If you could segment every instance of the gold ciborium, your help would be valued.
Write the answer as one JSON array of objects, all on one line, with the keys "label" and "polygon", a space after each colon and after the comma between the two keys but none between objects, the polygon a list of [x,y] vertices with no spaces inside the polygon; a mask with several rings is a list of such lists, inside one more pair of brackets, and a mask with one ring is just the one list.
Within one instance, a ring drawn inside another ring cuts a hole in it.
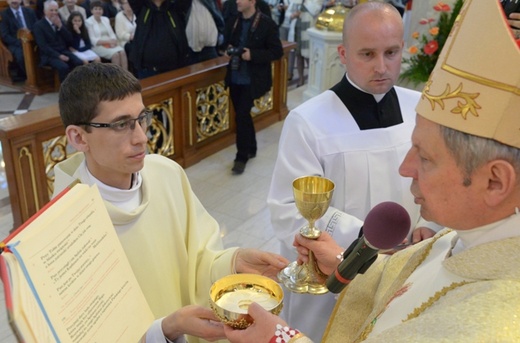
[{"label": "gold ciborium", "polygon": [[[295,203],[300,213],[309,223],[300,229],[300,234],[305,237],[311,239],[316,239],[320,236],[321,231],[315,227],[315,222],[325,214],[329,206],[334,189],[334,183],[329,179],[317,176],[305,176],[293,180],[293,190]],[[309,260],[307,264],[298,265],[296,261],[291,263],[278,274],[278,279],[291,291],[297,293],[323,294],[328,292],[325,282],[328,277],[319,270],[316,260],[312,251],[309,251]]]}]

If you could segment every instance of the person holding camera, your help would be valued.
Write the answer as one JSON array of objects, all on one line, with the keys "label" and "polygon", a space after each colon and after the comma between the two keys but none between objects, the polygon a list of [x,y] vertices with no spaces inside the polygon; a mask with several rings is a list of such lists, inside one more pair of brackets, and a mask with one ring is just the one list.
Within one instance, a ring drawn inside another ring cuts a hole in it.
[{"label": "person holding camera", "polygon": [[237,0],[238,15],[235,20],[228,21],[225,30],[223,46],[230,60],[225,80],[226,86],[229,87],[231,99],[235,110],[236,130],[236,140],[237,152],[232,170],[233,174],[242,174],[249,159],[256,156],[257,149],[255,129],[250,112],[254,104],[254,99],[261,97],[270,90],[272,83],[271,62],[282,57],[283,51],[276,23],[268,16],[256,10],[256,0]]}]

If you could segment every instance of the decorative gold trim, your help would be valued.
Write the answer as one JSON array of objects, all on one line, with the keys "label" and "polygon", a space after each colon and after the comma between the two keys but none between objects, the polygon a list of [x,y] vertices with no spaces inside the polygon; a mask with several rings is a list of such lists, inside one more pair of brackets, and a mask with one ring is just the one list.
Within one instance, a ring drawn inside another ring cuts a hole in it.
[{"label": "decorative gold trim", "polygon": [[450,291],[454,289],[470,283],[474,283],[476,281],[464,281],[460,282],[454,282],[450,285],[443,288],[432,296],[425,302],[420,305],[419,307],[415,308],[413,312],[409,314],[407,318],[401,322],[405,322],[412,319],[417,317],[437,301],[443,296],[447,294]]},{"label": "decorative gold trim", "polygon": [[254,118],[268,111],[273,109],[273,87],[271,87],[271,89],[265,94],[263,96],[258,98],[254,100],[254,105],[250,112],[251,116]]},{"label": "decorative gold trim", "polygon": [[189,134],[189,143],[191,147],[193,144],[193,130],[192,105],[192,101],[191,94],[188,90],[186,93],[185,91],[185,95],[188,99],[188,114]]},{"label": "decorative gold trim", "polygon": [[[520,90],[516,86],[493,80],[465,71],[448,64],[448,60],[455,45],[454,43],[459,37],[461,24],[467,14],[467,9],[472,5],[470,0],[466,0],[466,2],[461,10],[454,23],[449,36],[452,43],[446,46],[447,50],[442,60],[440,68],[446,72],[466,80],[482,85],[507,92],[520,96]],[[473,116],[478,117],[477,109],[481,108],[475,100],[481,93],[466,93],[462,92],[462,82],[455,91],[451,92],[449,83],[447,84],[444,93],[439,96],[432,96],[427,93],[431,84],[433,78],[432,74],[422,94],[429,100],[433,110],[436,103],[440,105],[443,110],[444,106],[443,100],[450,98],[458,98],[466,101],[465,105],[458,102],[456,107],[451,110],[453,114],[460,114],[465,120],[469,111]]]},{"label": "decorative gold trim", "polygon": [[54,168],[59,162],[63,161],[68,158],[77,153],[78,153],[72,146],[68,145],[67,138],[64,134],[53,138],[46,141],[42,142],[43,149],[43,153],[45,168],[45,172],[47,180],[47,189],[49,200],[52,196],[54,188]]},{"label": "decorative gold trim", "polygon": [[147,144],[148,150],[151,153],[159,154],[165,156],[173,156],[175,153],[174,125],[173,98],[167,98],[157,103],[147,106],[148,109],[154,113],[152,123],[147,132],[148,140]]},{"label": "decorative gold trim", "polygon": [[[474,100],[480,96],[480,93],[467,93],[462,91],[463,87],[462,83],[453,91],[451,91],[451,85],[447,84],[443,93],[439,95],[433,95],[429,93],[432,80],[427,82],[423,91],[423,95],[430,103],[432,110],[434,110],[437,103],[443,110],[445,106],[444,100],[459,99],[456,106],[451,109],[451,113],[460,114],[465,120],[469,111],[473,116],[478,117],[477,109],[481,109],[481,106]],[[465,101],[463,103],[459,100]]]},{"label": "decorative gold trim", "polygon": [[486,78],[470,73],[461,70],[451,66],[446,63],[443,63],[441,68],[447,72],[482,85],[512,93],[516,95],[520,95],[520,90],[517,86],[511,85]]},{"label": "decorative gold trim", "polygon": [[[18,162],[20,170],[22,170],[21,159],[25,156],[28,160],[30,166],[29,171],[30,169],[31,180],[34,192],[33,194],[34,198],[34,202],[36,207],[36,211],[40,209],[38,198],[38,188],[36,184],[36,180],[35,176],[33,159],[32,155],[27,147],[23,147],[19,153]],[[22,187],[22,191],[25,208],[26,213],[30,213],[28,207],[26,196],[26,190],[24,182],[21,182]]]},{"label": "decorative gold trim", "polygon": [[460,31],[460,25],[466,16],[468,7],[475,6],[470,3],[474,0],[466,0],[466,2],[461,10],[454,23],[449,36],[452,38],[451,44],[447,46],[448,50],[443,59],[441,66],[441,68],[447,72],[468,80],[487,86],[508,92],[518,95],[520,95],[520,89],[513,85],[509,85],[504,83],[479,76],[456,68],[448,64],[447,61],[452,52],[452,50],[455,45],[454,43],[458,38]]},{"label": "decorative gold trim", "polygon": [[[254,100],[254,105],[250,112],[251,116],[254,118],[274,108],[274,84],[272,84],[270,90],[262,96]],[[274,65],[274,61],[271,64],[271,80],[275,80],[274,72],[275,70]]]},{"label": "decorative gold trim", "polygon": [[[423,263],[430,253],[436,241],[445,235],[450,233],[453,231],[450,229],[435,237],[431,240],[430,244],[427,245],[418,260],[417,264],[406,278],[404,281],[411,275],[412,275],[415,270]],[[376,323],[378,318],[386,309],[388,304],[386,304],[383,308],[381,312],[366,326],[359,336],[354,342],[361,342],[367,339],[374,327]],[[394,299],[394,295],[391,296],[390,301]]]},{"label": "decorative gold trim", "polygon": [[225,87],[223,82],[220,81],[203,88],[199,88],[195,90],[195,110],[194,117],[195,135],[194,140],[196,144],[204,141],[211,137],[221,134],[230,129],[229,116],[229,111],[230,99],[229,90]]}]

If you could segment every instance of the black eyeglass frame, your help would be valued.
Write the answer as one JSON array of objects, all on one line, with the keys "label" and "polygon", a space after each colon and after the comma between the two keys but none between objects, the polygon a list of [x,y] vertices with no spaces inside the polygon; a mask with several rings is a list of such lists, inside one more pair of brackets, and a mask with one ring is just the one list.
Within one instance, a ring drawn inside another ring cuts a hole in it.
[{"label": "black eyeglass frame", "polygon": [[[128,128],[133,131],[136,126],[136,122],[139,122],[139,125],[145,130],[151,125],[153,112],[147,110],[140,115],[136,118],[132,118],[122,119],[115,122],[109,123],[98,123],[94,122],[86,123],[77,123],[78,126],[83,125],[92,127],[97,128],[109,128],[117,132],[125,132]],[[124,128],[118,127],[120,124],[124,124]],[[144,127],[142,123],[147,124]]]}]

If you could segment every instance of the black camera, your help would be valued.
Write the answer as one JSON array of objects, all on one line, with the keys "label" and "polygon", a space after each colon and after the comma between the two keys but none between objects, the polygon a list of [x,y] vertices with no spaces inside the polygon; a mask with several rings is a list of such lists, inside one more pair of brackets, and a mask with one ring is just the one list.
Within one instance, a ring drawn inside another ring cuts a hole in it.
[{"label": "black camera", "polygon": [[232,70],[238,70],[240,66],[241,56],[243,52],[243,48],[230,46],[226,51],[227,55],[231,57],[230,64],[231,71]]},{"label": "black camera", "polygon": [[236,56],[240,57],[241,56],[243,52],[243,48],[230,46],[226,51],[226,52],[228,56]]}]

